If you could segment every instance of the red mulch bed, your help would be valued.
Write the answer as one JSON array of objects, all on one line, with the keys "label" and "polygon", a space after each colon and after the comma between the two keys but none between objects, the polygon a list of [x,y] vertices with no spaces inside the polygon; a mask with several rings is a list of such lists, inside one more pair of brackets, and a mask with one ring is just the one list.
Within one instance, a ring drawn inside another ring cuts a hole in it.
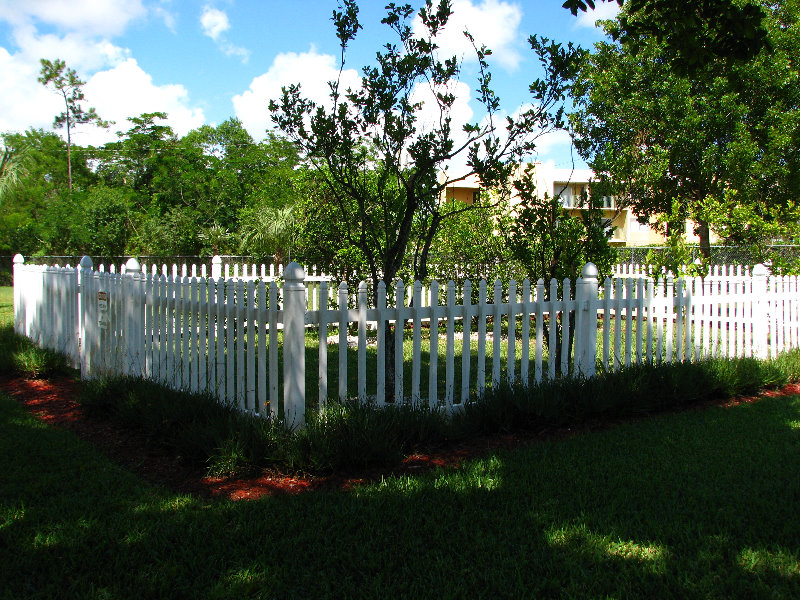
[{"label": "red mulch bed", "polygon": [[[378,479],[389,474],[407,474],[434,467],[457,467],[463,460],[482,455],[493,449],[512,447],[531,441],[575,434],[571,429],[545,430],[535,433],[500,434],[445,444],[440,447],[421,450],[407,457],[402,464],[393,469],[367,469],[359,472],[329,476],[289,475],[278,472],[264,472],[259,477],[228,479],[207,477],[202,466],[191,465],[180,456],[152,439],[142,430],[124,427],[112,420],[87,415],[75,399],[80,383],[65,377],[43,380],[4,377],[0,381],[0,388],[21,403],[36,417],[49,424],[71,430],[79,437],[96,446],[114,461],[146,480],[158,483],[176,491],[210,498],[255,499],[268,495],[294,494],[319,489],[350,489],[354,484]],[[800,384],[792,384],[780,390],[768,391],[759,396],[732,399],[721,404],[731,406],[754,401],[763,396],[800,395]],[[579,431],[604,427],[611,425],[608,421],[583,427]]]}]

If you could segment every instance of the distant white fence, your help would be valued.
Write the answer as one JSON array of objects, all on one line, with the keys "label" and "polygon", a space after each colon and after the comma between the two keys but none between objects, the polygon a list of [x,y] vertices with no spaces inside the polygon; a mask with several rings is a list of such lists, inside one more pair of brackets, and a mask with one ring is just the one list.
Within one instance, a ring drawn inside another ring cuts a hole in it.
[{"label": "distant white fence", "polygon": [[[597,368],[614,369],[634,363],[697,360],[711,356],[771,356],[800,344],[800,294],[797,277],[770,277],[762,264],[751,275],[680,280],[621,277],[598,283],[596,267],[588,263],[577,281],[510,284],[478,282],[476,294],[469,280],[458,291],[452,281],[441,287],[434,281],[428,289],[429,303],[422,302],[423,285],[398,283],[389,291],[379,282],[376,304],[370,301],[370,289],[362,281],[353,297],[345,282],[332,290],[325,280],[310,282],[317,288],[318,302],[310,301],[308,279],[300,264],[287,265],[281,282],[239,278],[211,277],[144,272],[135,260],[129,261],[125,274],[95,270],[88,256],[76,268],[28,265],[17,255],[14,266],[15,328],[43,346],[68,353],[86,378],[117,373],[147,377],[178,389],[208,392],[255,414],[281,416],[294,426],[303,424],[307,394],[323,405],[330,396],[356,397],[383,405],[388,397],[401,401],[423,402],[452,412],[500,381],[529,383],[569,373],[593,376]],[[394,378],[390,380],[385,358],[390,346],[394,349]],[[559,346],[556,324],[563,330]]]},{"label": "distant white fence", "polygon": [[[709,265],[707,278],[722,278],[751,277],[751,268],[746,265]],[[634,263],[621,263],[613,266],[611,270],[612,277],[619,278],[629,278],[648,277],[651,268],[648,264]],[[665,268],[661,270],[660,277],[666,277],[668,273]]]}]

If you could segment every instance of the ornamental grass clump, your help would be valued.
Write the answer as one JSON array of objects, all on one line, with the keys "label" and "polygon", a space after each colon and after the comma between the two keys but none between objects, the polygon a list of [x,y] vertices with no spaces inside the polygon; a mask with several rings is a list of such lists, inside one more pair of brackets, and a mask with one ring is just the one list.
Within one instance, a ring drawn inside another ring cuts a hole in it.
[{"label": "ornamental grass clump", "polygon": [[15,375],[34,379],[51,377],[55,375],[72,373],[64,354],[37,346],[29,339],[16,333],[11,325],[0,327],[0,374]]},{"label": "ornamental grass clump", "polygon": [[476,435],[561,428],[647,415],[719,399],[755,394],[761,390],[800,380],[800,351],[793,351],[768,362],[749,358],[712,359],[691,363],[638,364],[600,373],[594,378],[565,377],[529,385],[499,383],[450,416],[421,402],[381,407],[372,402],[330,400],[323,408],[307,409],[305,427],[290,430],[281,420],[254,416],[208,395],[173,390],[160,384],[138,378],[114,377],[85,382],[81,396],[87,411],[113,417],[150,432],[154,438],[190,461],[204,463],[210,476],[246,476],[267,468],[317,473],[396,465],[415,449]]},{"label": "ornamental grass clump", "polygon": [[291,459],[293,466],[319,471],[330,471],[339,469],[396,464],[415,446],[444,439],[453,427],[443,412],[432,410],[426,405],[410,403],[397,406],[391,405],[381,408],[372,403],[363,403],[352,399],[344,402],[334,401],[328,403],[324,408],[308,413],[306,426],[295,433]]}]

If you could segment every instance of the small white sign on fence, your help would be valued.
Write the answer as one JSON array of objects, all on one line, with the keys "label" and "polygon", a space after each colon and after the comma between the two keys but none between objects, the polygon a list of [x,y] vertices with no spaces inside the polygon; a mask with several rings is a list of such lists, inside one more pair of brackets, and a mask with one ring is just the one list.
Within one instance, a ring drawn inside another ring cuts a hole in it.
[{"label": "small white sign on fence", "polygon": [[109,326],[108,299],[108,292],[104,291],[98,291],[97,296],[98,322],[99,327],[104,330],[107,330]]}]

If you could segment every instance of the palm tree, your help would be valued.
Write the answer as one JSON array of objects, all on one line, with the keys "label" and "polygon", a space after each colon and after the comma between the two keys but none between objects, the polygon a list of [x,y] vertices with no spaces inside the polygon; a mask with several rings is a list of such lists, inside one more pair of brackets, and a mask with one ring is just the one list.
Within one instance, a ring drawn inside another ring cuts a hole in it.
[{"label": "palm tree", "polygon": [[18,184],[25,173],[25,151],[16,151],[6,147],[0,156],[0,199],[9,191]]},{"label": "palm tree", "polygon": [[272,253],[277,261],[281,263],[286,253],[291,258],[292,233],[295,220],[294,206],[274,207],[262,207],[250,209],[242,221],[241,234],[241,251],[252,256],[266,257]]}]

